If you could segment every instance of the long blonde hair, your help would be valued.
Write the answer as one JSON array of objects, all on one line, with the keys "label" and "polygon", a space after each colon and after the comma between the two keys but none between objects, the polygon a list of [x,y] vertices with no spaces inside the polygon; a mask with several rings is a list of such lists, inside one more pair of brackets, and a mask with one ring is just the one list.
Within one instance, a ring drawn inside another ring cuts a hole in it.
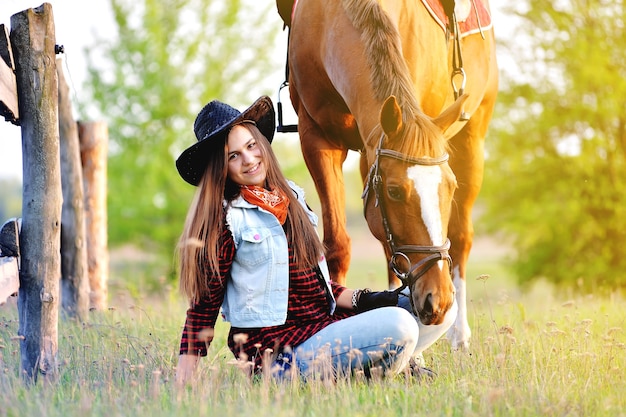
[{"label": "long blonde hair", "polygon": [[[227,133],[221,138],[214,138],[215,144],[207,153],[208,164],[188,211],[184,227],[178,243],[180,290],[192,301],[197,301],[208,292],[209,282],[207,278],[210,274],[223,281],[219,268],[219,257],[220,237],[225,226],[225,210],[223,202],[229,203],[239,196],[239,185],[228,179],[228,164],[226,150]],[[250,131],[261,151],[262,156],[267,168],[266,182],[269,189],[279,188],[291,198],[287,219],[284,226],[289,245],[294,249],[296,266],[303,268],[316,266],[324,249],[315,229],[303,207],[296,200],[294,193],[280,169],[278,161],[268,140],[252,122],[241,123]]]}]

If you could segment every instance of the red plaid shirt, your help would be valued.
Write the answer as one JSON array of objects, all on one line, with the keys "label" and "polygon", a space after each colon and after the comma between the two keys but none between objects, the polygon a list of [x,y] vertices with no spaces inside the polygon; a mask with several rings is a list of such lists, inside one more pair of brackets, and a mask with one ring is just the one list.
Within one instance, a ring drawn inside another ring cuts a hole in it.
[{"label": "red plaid shirt", "polygon": [[[228,345],[236,358],[242,351],[247,355],[247,359],[255,362],[256,366],[260,366],[263,353],[266,349],[272,349],[275,354],[279,352],[286,346],[294,348],[331,323],[354,314],[353,312],[338,308],[332,316],[330,312],[330,307],[323,287],[318,279],[316,271],[312,268],[298,269],[294,262],[293,251],[289,247],[289,270],[290,276],[288,310],[285,324],[277,326],[257,328],[241,328],[231,327],[228,337]],[[194,354],[206,357],[208,344],[198,338],[201,330],[214,328],[225,294],[225,285],[209,271],[206,278],[209,282],[209,293],[196,303],[192,303],[188,310],[180,345],[180,354]],[[219,266],[222,277],[227,277],[235,254],[235,244],[230,232],[226,227],[222,233],[219,254]],[[247,341],[237,346],[232,336],[237,334],[247,334]],[[332,283],[333,293],[336,298],[344,291],[345,287]]]}]

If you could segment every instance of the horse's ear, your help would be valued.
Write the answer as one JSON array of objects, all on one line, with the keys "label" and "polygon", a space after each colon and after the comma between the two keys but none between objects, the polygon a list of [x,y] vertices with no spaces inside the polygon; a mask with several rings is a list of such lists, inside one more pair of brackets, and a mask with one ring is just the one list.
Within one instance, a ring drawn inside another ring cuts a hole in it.
[{"label": "horse's ear", "polygon": [[386,135],[390,138],[396,136],[402,128],[402,113],[395,96],[391,95],[386,99],[381,109],[380,118],[381,127]]},{"label": "horse's ear", "polygon": [[465,102],[468,97],[468,94],[463,94],[451,105],[446,109],[438,116],[431,121],[436,125],[444,132],[455,122],[459,120],[461,115],[463,112],[463,106]]}]

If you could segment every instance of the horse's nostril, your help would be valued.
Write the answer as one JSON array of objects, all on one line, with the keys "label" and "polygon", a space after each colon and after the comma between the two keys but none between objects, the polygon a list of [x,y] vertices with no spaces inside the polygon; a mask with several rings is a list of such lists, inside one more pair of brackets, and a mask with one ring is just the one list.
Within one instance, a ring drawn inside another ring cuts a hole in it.
[{"label": "horse's nostril", "polygon": [[436,319],[436,315],[434,311],[434,307],[432,301],[432,294],[428,294],[425,299],[422,311],[418,314],[422,323],[428,325],[432,323]]},{"label": "horse's nostril", "polygon": [[432,296],[432,294],[428,294],[428,295],[425,300],[424,304],[423,313],[424,314],[432,315],[433,311]]}]

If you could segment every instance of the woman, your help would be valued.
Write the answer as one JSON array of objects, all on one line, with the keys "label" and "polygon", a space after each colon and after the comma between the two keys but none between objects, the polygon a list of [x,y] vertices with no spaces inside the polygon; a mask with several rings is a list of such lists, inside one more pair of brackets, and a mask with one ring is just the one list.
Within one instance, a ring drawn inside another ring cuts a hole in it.
[{"label": "woman", "polygon": [[231,323],[228,344],[235,357],[253,365],[255,373],[262,369],[264,353],[270,353],[275,370],[297,369],[300,374],[307,375],[326,369],[336,376],[360,368],[367,376],[375,366],[386,372],[396,373],[405,368],[411,358],[433,343],[448,329],[455,317],[455,313],[442,325],[434,326],[421,336],[417,319],[404,308],[398,308],[398,293],[391,291],[352,290],[331,282],[325,261],[323,246],[316,232],[317,216],[306,206],[303,190],[285,179],[270,145],[275,130],[275,116],[271,100],[265,95],[242,113],[217,99],[207,104],[198,115],[193,128],[199,141],[183,152],[175,163],[183,179],[198,188],[189,210],[179,243],[180,289],[191,300],[181,340],[177,377],[179,384],[187,381],[197,367],[198,357],[206,356],[220,308],[225,320]]}]

